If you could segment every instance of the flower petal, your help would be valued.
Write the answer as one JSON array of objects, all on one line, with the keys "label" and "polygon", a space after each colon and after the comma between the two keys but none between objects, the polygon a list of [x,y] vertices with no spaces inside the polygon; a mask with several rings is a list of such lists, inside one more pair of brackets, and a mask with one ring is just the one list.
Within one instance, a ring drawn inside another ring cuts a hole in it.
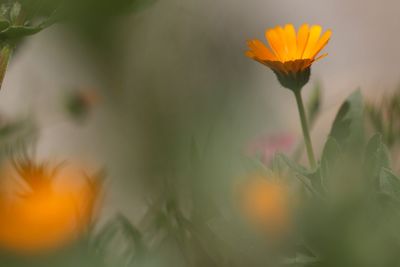
[{"label": "flower petal", "polygon": [[276,56],[259,40],[255,39],[256,40],[252,40],[248,41],[248,45],[251,50],[255,56],[263,60],[269,60],[274,61],[272,60],[277,60]]},{"label": "flower petal", "polygon": [[293,60],[296,58],[297,46],[296,34],[294,26],[291,24],[287,24],[284,29],[285,33],[288,51],[288,56],[289,60]]},{"label": "flower petal", "polygon": [[283,61],[287,61],[290,60],[289,54],[288,41],[286,37],[286,34],[284,29],[280,26],[276,26],[275,29],[275,30],[279,37],[283,45],[284,54],[283,55]]},{"label": "flower petal", "polygon": [[296,57],[297,59],[301,59],[307,44],[309,36],[309,26],[308,24],[304,24],[299,28],[297,36],[297,50]]},{"label": "flower petal", "polygon": [[311,58],[315,58],[318,54],[326,45],[328,43],[331,36],[332,32],[333,31],[329,30],[324,33],[315,46],[314,51],[312,53]]},{"label": "flower petal", "polygon": [[273,51],[278,59],[278,60],[283,61],[285,61],[286,57],[285,56],[285,45],[276,30],[277,29],[271,29],[266,31],[266,39],[267,39],[270,46]]},{"label": "flower petal", "polygon": [[310,30],[310,32],[308,40],[306,47],[302,56],[303,59],[311,58],[313,52],[318,41],[322,30],[321,26],[317,25],[313,25]]},{"label": "flower petal", "polygon": [[326,53],[322,55],[313,60],[313,62],[315,62],[327,56],[329,54],[327,53]]},{"label": "flower petal", "polygon": [[246,56],[252,59],[255,59],[255,55],[253,51],[246,51],[245,54]]}]

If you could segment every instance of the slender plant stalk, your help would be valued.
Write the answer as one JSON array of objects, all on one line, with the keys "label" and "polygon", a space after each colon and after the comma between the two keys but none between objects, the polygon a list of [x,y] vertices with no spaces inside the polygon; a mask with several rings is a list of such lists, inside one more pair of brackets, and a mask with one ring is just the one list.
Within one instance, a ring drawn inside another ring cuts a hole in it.
[{"label": "slender plant stalk", "polygon": [[6,45],[1,49],[0,54],[0,89],[1,89],[6,72],[11,54],[12,52],[12,48],[8,45]]},{"label": "slender plant stalk", "polygon": [[311,140],[307,121],[305,110],[303,102],[301,95],[301,90],[296,90],[294,92],[298,108],[304,139],[308,157],[311,169],[316,167],[316,163],[314,154]]}]

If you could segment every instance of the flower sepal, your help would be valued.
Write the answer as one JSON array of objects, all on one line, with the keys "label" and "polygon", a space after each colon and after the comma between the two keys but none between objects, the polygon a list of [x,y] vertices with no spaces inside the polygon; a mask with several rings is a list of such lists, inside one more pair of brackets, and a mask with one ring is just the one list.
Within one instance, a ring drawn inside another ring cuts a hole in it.
[{"label": "flower sepal", "polygon": [[310,67],[298,72],[294,72],[284,73],[277,71],[273,70],[276,75],[281,85],[286,88],[294,92],[296,92],[301,91],[301,90],[308,82],[309,81],[311,72]]}]

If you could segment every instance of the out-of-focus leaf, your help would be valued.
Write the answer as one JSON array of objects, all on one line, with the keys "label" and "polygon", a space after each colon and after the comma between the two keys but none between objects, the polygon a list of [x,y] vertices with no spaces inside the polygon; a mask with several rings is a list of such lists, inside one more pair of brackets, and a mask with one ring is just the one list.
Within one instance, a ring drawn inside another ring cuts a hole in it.
[{"label": "out-of-focus leaf", "polygon": [[37,129],[35,124],[31,120],[25,119],[27,120],[23,120],[9,123],[0,126],[0,157],[7,153],[12,152],[23,149],[25,149],[26,144],[34,140],[37,136]]},{"label": "out-of-focus leaf", "polygon": [[273,172],[274,173],[280,177],[286,173],[288,168],[287,164],[286,163],[282,158],[277,155],[276,155],[272,158],[271,163],[271,168]]},{"label": "out-of-focus leaf", "polygon": [[146,246],[141,233],[125,216],[119,214],[111,221],[104,226],[94,238],[92,245],[98,253],[98,256],[103,258],[103,261],[114,266],[128,266],[134,262],[136,262],[142,258],[146,250]]},{"label": "out-of-focus leaf", "polygon": [[313,264],[319,261],[319,259],[305,255],[297,252],[294,258],[288,258],[283,260],[283,263],[282,261],[283,266],[294,267],[311,266],[311,264]]},{"label": "out-of-focus leaf", "polygon": [[189,154],[190,160],[190,181],[191,197],[193,208],[191,212],[191,218],[199,223],[203,223],[214,216],[217,211],[217,209],[213,200],[210,196],[208,172],[207,165],[208,167],[210,163],[206,155],[209,155],[209,151],[211,139],[213,134],[213,129],[210,129],[207,135],[206,142],[201,149],[198,144],[194,138],[192,138],[190,148]]},{"label": "out-of-focus leaf", "polygon": [[380,178],[380,189],[384,192],[397,199],[400,200],[400,178],[397,176],[390,170],[386,168],[381,169]]},{"label": "out-of-focus leaf", "polygon": [[314,194],[319,195],[323,192],[319,173],[319,169],[312,171],[297,163],[287,157],[286,155],[282,154],[277,154],[276,157],[279,157],[281,161],[285,163],[293,176],[294,177],[299,180],[304,185],[306,189]]},{"label": "out-of-focus leaf", "polygon": [[107,224],[102,227],[99,231],[94,237],[92,243],[95,249],[102,250],[106,247],[107,244],[111,243],[112,239],[116,233],[117,231],[117,223],[113,220],[108,222],[107,223]]},{"label": "out-of-focus leaf", "polygon": [[135,0],[132,5],[132,11],[137,12],[141,11],[147,8],[157,2],[157,0]]},{"label": "out-of-focus leaf", "polygon": [[340,145],[344,149],[356,153],[363,147],[365,138],[364,134],[363,105],[362,96],[360,90],[356,90],[355,92],[351,94],[341,106],[333,123],[332,128],[330,134]]},{"label": "out-of-focus leaf", "polygon": [[10,11],[10,19],[12,24],[16,24],[19,16],[21,12],[21,4],[18,2],[14,2],[12,7]]},{"label": "out-of-focus leaf", "polygon": [[0,32],[6,29],[10,26],[10,23],[6,20],[0,20]]},{"label": "out-of-focus leaf", "polygon": [[131,239],[135,246],[136,254],[140,255],[144,253],[146,249],[146,247],[143,240],[141,232],[123,215],[119,214],[117,217],[118,222],[121,224],[122,229],[126,235],[128,237]]},{"label": "out-of-focus leaf", "polygon": [[397,92],[383,95],[382,99],[378,102],[376,101],[368,103],[367,102],[366,109],[367,114],[370,124],[375,131],[381,133],[383,142],[390,148],[394,146],[399,142],[400,138],[400,128],[398,123],[400,116],[400,90],[395,91]]},{"label": "out-of-focus leaf", "polygon": [[230,252],[229,259],[236,263],[236,266],[269,266],[268,262],[271,258],[264,238],[256,232],[250,231],[250,229],[238,222],[237,218],[216,218],[209,221],[208,225],[211,230],[224,247],[225,252]]},{"label": "out-of-focus leaf", "polygon": [[63,4],[67,2],[73,2],[70,0],[66,0],[68,1],[62,0],[18,0],[20,1],[23,12],[24,16],[25,16],[30,20],[35,18],[36,17],[47,17]]},{"label": "out-of-focus leaf", "polygon": [[264,174],[268,176],[269,176],[273,175],[273,171],[270,169],[262,162],[257,158],[242,157],[241,160],[243,161],[241,161],[245,170],[249,173],[257,173]]},{"label": "out-of-focus leaf", "polygon": [[50,26],[54,21],[54,15],[59,13],[56,12],[60,1],[56,0],[21,0],[19,1],[9,1],[3,2],[0,6],[0,38],[2,42],[14,44],[16,40],[26,36],[32,35],[37,33],[48,26]]},{"label": "out-of-focus leaf", "polygon": [[134,12],[138,12],[151,5],[157,1],[155,0],[87,0],[83,1],[79,0],[71,0],[65,5],[63,13],[67,14],[67,17],[74,19],[80,20],[90,18],[90,21],[97,21],[102,20],[103,22],[108,20],[113,17],[120,15],[128,14]]},{"label": "out-of-focus leaf", "polygon": [[280,159],[287,164],[287,165],[292,171],[310,179],[312,176],[314,172],[299,164],[293,161],[283,154],[277,154],[276,157]]},{"label": "out-of-focus leaf", "polygon": [[10,26],[5,30],[1,32],[0,33],[0,38],[7,39],[16,39],[35,34],[39,32],[44,28],[40,27],[20,26]]},{"label": "out-of-focus leaf", "polygon": [[390,164],[390,160],[388,152],[386,147],[382,141],[382,136],[379,134],[375,134],[369,141],[367,145],[365,153],[364,168],[364,174],[370,183],[375,186],[379,186],[379,177],[383,168],[389,168]]},{"label": "out-of-focus leaf", "polygon": [[342,154],[342,150],[340,146],[337,142],[333,137],[329,137],[326,143],[323,150],[320,165],[320,172],[321,180],[323,187],[329,186],[330,180],[335,178],[334,177],[338,174],[338,170],[340,170],[340,161]]},{"label": "out-of-focus leaf", "polygon": [[193,206],[192,213],[191,217],[199,221],[203,219],[203,210],[204,200],[203,202],[204,194],[202,188],[202,184],[203,182],[201,178],[203,174],[202,162],[200,152],[194,136],[191,140],[190,152],[191,182],[192,196]]},{"label": "out-of-focus leaf", "polygon": [[385,130],[383,125],[384,119],[382,113],[378,108],[371,104],[367,104],[366,107],[366,113],[375,131],[379,132],[383,134],[384,134]]}]

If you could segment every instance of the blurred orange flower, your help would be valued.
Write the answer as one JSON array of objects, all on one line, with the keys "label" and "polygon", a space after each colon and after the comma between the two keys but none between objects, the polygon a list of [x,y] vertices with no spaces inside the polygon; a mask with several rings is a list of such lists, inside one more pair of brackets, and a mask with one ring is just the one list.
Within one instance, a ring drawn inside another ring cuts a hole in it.
[{"label": "blurred orange flower", "polygon": [[[327,44],[332,34],[331,30],[327,30],[321,37],[322,29],[320,25],[312,25],[311,27],[307,24],[302,25],[297,32],[292,24],[287,24],[283,27],[279,26],[267,30],[265,35],[270,47],[269,49],[262,41],[256,39],[247,41],[249,49],[246,53],[247,56],[269,67],[275,72],[282,83],[281,79],[288,76],[292,76],[297,77],[297,83],[301,77],[301,87],[308,82],[309,76],[309,69],[312,63],[326,56],[327,54],[318,56],[320,52]],[[281,85],[290,88],[286,84]],[[305,73],[304,77],[300,76]]]},{"label": "blurred orange flower", "polygon": [[271,179],[261,176],[256,176],[247,181],[240,189],[241,208],[246,216],[252,224],[270,233],[279,235],[286,231],[289,223],[290,212],[289,205],[289,195],[287,186],[283,183],[276,179]]},{"label": "blurred orange flower", "polygon": [[19,164],[15,164],[13,168],[8,168],[3,174],[3,178],[9,178],[12,174],[12,170],[16,169],[19,177],[27,187],[21,192],[15,189],[15,183],[12,190],[0,192],[0,246],[4,249],[25,253],[32,253],[54,249],[78,238],[86,229],[92,221],[100,191],[101,184],[96,181],[89,181],[82,183],[77,182],[78,172],[69,172],[62,181],[55,178],[60,178],[57,169],[51,168],[47,165],[37,165],[29,161]]}]

